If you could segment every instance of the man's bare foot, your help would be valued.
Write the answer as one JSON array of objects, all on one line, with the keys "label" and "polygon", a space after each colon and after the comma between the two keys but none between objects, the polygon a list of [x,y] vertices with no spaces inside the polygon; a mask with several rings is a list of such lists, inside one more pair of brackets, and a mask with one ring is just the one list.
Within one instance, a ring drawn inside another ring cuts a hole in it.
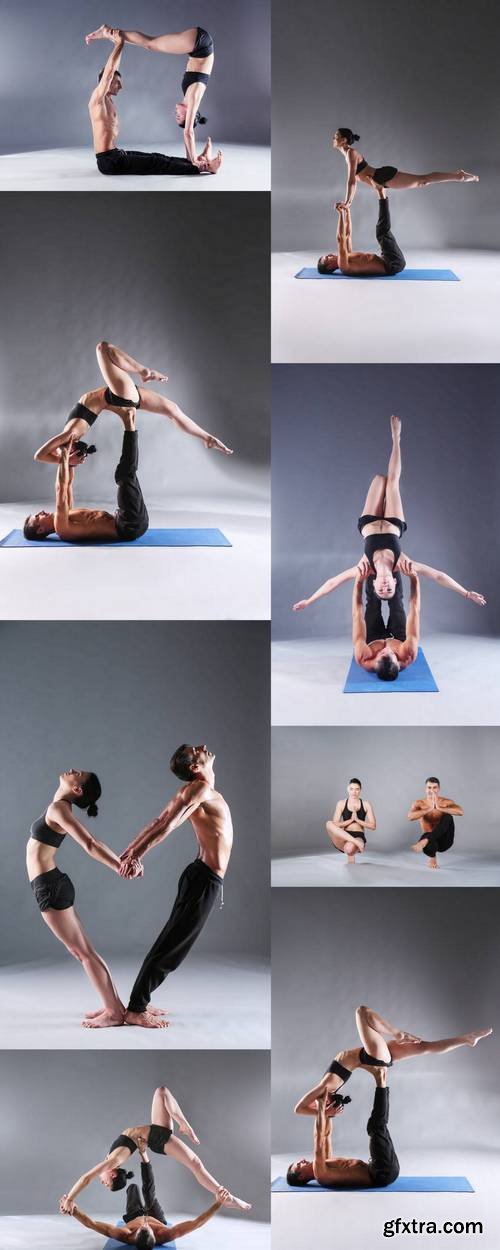
[{"label": "man's bare foot", "polygon": [[195,1144],[200,1144],[200,1139],[196,1135],[193,1129],[190,1124],[186,1121],[178,1121],[178,1125],[179,1131],[185,1135]]},{"label": "man's bare foot", "polygon": [[459,180],[467,182],[479,182],[479,176],[473,174],[463,170],[459,169],[457,173]]},{"label": "man's bare foot", "polygon": [[102,1014],[105,1009],[102,1007],[97,1010],[85,1013],[85,1019],[92,1019]]},{"label": "man's bare foot", "polygon": [[434,869],[438,869],[438,863],[437,858],[433,857],[429,858],[429,868]]},{"label": "man's bare foot", "polygon": [[209,137],[202,152],[201,153],[201,157],[205,158],[208,160],[212,160],[212,142],[211,137]]},{"label": "man's bare foot", "polygon": [[90,33],[85,36],[85,41],[87,45],[94,41],[101,39],[108,39],[112,38],[112,28],[106,24],[102,24],[98,29]]},{"label": "man's bare foot", "polygon": [[347,855],[346,857],[346,861],[347,865],[355,865],[356,861],[355,860],[355,855]]},{"label": "man's bare foot", "polygon": [[225,1204],[228,1208],[232,1208],[242,1210],[247,1210],[251,1209],[252,1204],[247,1203],[235,1197],[234,1195],[230,1194],[229,1198]]},{"label": "man's bare foot", "polygon": [[133,1012],[126,1010],[125,1017],[123,1023],[126,1025],[142,1027],[150,1029],[160,1029],[169,1027],[169,1022],[162,1017],[155,1014],[153,1015],[148,1012]]},{"label": "man's bare foot", "polygon": [[216,157],[212,159],[207,159],[206,162],[208,172],[212,174],[216,174],[219,170],[222,164],[223,159],[223,155],[220,149],[217,152]]},{"label": "man's bare foot", "polygon": [[418,853],[423,851],[423,844],[422,840],[418,840],[416,843],[411,845],[412,852],[413,851]]},{"label": "man's bare foot", "polygon": [[140,373],[141,380],[145,383],[151,381],[164,382],[168,382],[168,375],[145,367]]},{"label": "man's bare foot", "polygon": [[475,1046],[478,1042],[480,1040],[491,1035],[493,1033],[493,1029],[491,1027],[480,1031],[474,1031],[465,1035],[464,1036],[464,1040],[471,1046]]},{"label": "man's bare foot", "polygon": [[118,1027],[124,1025],[124,1018],[122,1013],[118,1014],[105,1009],[102,1012],[89,1018],[87,1016],[82,1022],[82,1027],[90,1029],[97,1028]]}]

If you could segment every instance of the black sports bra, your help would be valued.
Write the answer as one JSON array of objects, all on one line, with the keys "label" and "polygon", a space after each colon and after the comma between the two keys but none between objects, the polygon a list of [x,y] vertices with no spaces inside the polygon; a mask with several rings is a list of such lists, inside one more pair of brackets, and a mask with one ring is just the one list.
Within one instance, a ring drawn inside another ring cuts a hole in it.
[{"label": "black sports bra", "polygon": [[391,550],[394,556],[393,569],[394,574],[401,554],[401,545],[398,537],[394,534],[386,532],[373,534],[366,536],[364,542],[364,551],[369,561],[372,568],[375,568],[374,561],[374,556],[377,551],[382,550]]},{"label": "black sports bra", "polygon": [[368,162],[363,158],[362,157],[358,164],[356,170],[356,175],[360,174],[368,165]]},{"label": "black sports bra", "polygon": [[184,96],[189,86],[197,82],[201,82],[207,86],[210,80],[210,76],[209,74],[197,71],[186,71],[183,76],[181,87]]},{"label": "black sports bra", "polygon": [[51,846],[56,848],[60,846],[66,835],[65,833],[60,834],[51,829],[46,822],[46,811],[32,823],[30,830],[30,837],[42,844]]},{"label": "black sports bra", "polygon": [[366,818],[366,810],[364,807],[362,799],[361,801],[359,810],[355,813],[351,812],[348,807],[347,798],[342,813],[342,818],[344,821],[351,820],[355,821],[358,819],[364,821]]},{"label": "black sports bra", "polygon": [[110,1147],[108,1152],[110,1155],[115,1148],[126,1147],[132,1155],[138,1148],[135,1142],[125,1134],[120,1134],[113,1142]]}]

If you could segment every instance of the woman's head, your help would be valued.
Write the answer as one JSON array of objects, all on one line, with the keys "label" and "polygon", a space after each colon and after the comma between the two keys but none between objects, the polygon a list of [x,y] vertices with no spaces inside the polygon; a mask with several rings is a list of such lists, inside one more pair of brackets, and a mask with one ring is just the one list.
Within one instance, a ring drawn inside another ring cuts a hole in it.
[{"label": "woman's head", "polygon": [[339,148],[348,148],[360,140],[360,136],[348,128],[342,127],[336,130],[333,141],[333,146]]},{"label": "woman's head", "polygon": [[[187,107],[184,103],[177,103],[175,107],[175,115],[177,123],[184,130],[186,121]],[[205,125],[207,121],[206,117],[202,116],[199,110],[197,110],[193,123],[194,129],[199,125]]]},{"label": "woman's head", "polygon": [[349,781],[347,789],[348,797],[354,798],[356,799],[360,797],[362,787],[360,779],[353,778]]},{"label": "woman's head", "polygon": [[397,584],[394,574],[388,570],[386,566],[382,565],[378,561],[378,567],[376,567],[376,572],[373,583],[373,589],[380,600],[388,600],[395,596]]},{"label": "woman's head", "polygon": [[287,1183],[292,1186],[305,1186],[310,1181],[314,1179],[314,1170],[312,1162],[306,1159],[302,1159],[289,1166],[286,1176]]},{"label": "woman's head", "polygon": [[117,1168],[107,1168],[101,1173],[99,1178],[101,1183],[107,1188],[114,1192],[121,1190],[126,1186],[128,1180],[132,1178],[134,1174],[130,1171],[127,1171],[123,1168],[119,1167]]},{"label": "woman's head", "polygon": [[97,801],[100,797],[102,792],[99,780],[95,773],[71,769],[60,775],[60,783],[65,788],[67,795],[71,802],[81,809],[86,810],[88,817],[96,817],[98,814]]}]

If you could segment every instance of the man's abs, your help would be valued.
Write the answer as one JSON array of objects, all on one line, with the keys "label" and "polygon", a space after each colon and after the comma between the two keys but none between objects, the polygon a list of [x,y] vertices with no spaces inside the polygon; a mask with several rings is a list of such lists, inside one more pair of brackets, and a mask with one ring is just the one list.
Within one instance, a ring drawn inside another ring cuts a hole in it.
[{"label": "man's abs", "polygon": [[69,526],[58,534],[65,541],[73,541],[112,540],[117,538],[116,524],[113,516],[105,511],[98,510],[74,509],[70,514]]},{"label": "man's abs", "polygon": [[98,153],[111,150],[117,146],[117,142],[119,130],[118,119],[115,112],[111,113],[104,107],[100,106],[94,106],[89,109],[93,135],[94,151]]}]

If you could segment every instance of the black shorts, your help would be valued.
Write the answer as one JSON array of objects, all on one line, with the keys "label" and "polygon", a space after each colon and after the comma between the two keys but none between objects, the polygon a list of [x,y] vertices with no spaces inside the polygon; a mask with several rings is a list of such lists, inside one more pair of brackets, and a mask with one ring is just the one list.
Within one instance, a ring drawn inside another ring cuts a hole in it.
[{"label": "black shorts", "polygon": [[360,534],[362,535],[363,528],[368,524],[383,520],[399,528],[399,537],[401,538],[403,534],[407,529],[407,523],[400,518],[390,517],[383,517],[370,514],[365,514],[358,518],[357,528]]},{"label": "black shorts", "polygon": [[393,1066],[393,1059],[391,1059],[389,1063],[380,1059],[375,1058],[369,1055],[363,1047],[359,1050],[359,1058],[361,1063],[365,1065],[389,1068]]},{"label": "black shorts", "polygon": [[164,1146],[170,1139],[172,1135],[172,1129],[153,1124],[150,1127],[148,1137],[148,1145],[152,1152],[160,1154],[164,1154]]},{"label": "black shorts", "polygon": [[68,416],[68,421],[74,419],[83,419],[90,428],[97,419],[99,414],[95,414],[82,403],[79,402],[74,405]]},{"label": "black shorts", "polygon": [[139,410],[141,401],[139,392],[137,387],[137,400],[127,399],[112,392],[108,385],[105,391],[105,396],[104,396],[106,403],[115,407],[132,408]]},{"label": "black shorts", "polygon": [[214,42],[212,36],[203,28],[197,27],[197,33],[194,47],[189,56],[193,58],[197,58],[201,59],[207,57],[213,53],[214,49]]},{"label": "black shorts", "polygon": [[394,177],[398,172],[398,168],[388,165],[375,168],[373,178],[375,182],[382,186],[386,186]]},{"label": "black shorts", "polygon": [[69,908],[73,905],[75,897],[75,889],[68,875],[59,871],[58,867],[39,875],[31,881],[31,886],[41,912],[51,909],[58,910],[64,910]]}]

